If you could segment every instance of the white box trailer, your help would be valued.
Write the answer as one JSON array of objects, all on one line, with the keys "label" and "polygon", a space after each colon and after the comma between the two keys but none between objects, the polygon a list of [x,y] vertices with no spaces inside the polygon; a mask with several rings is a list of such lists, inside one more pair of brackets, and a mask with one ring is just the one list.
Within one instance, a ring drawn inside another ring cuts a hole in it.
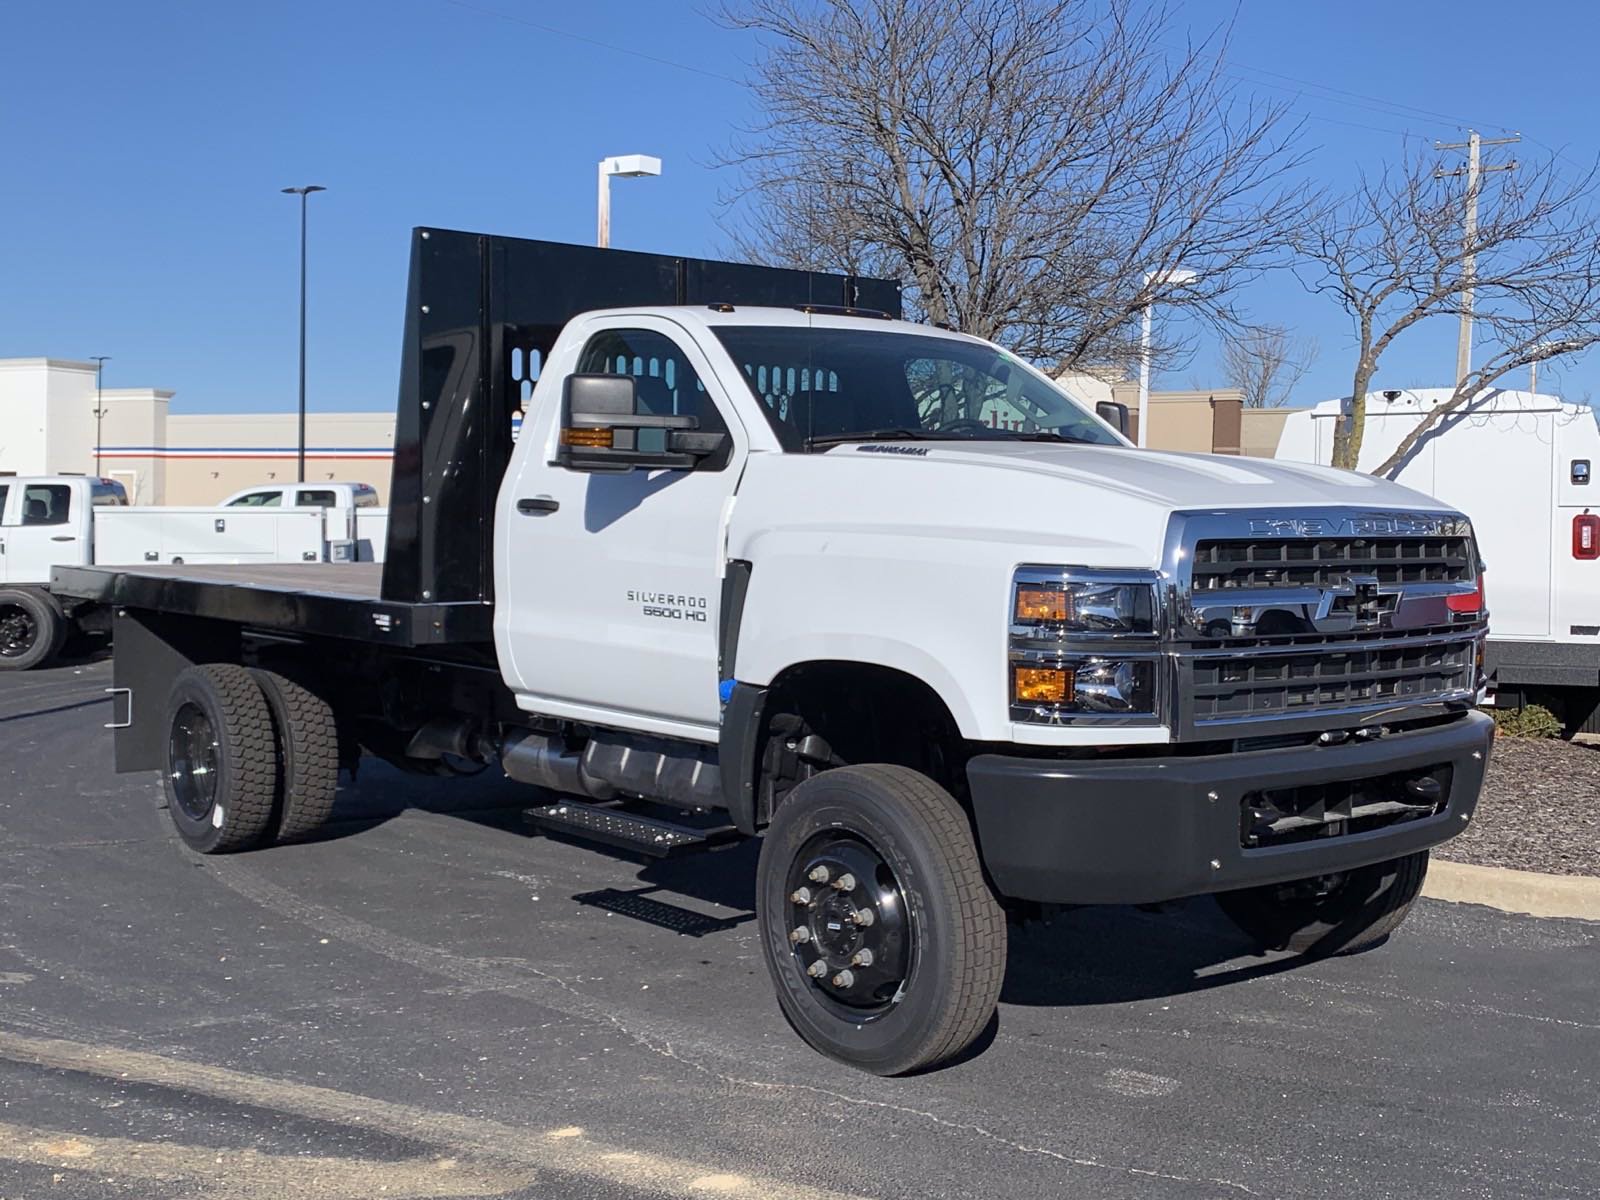
[{"label": "white box trailer", "polygon": [[[1573,729],[1600,728],[1600,487],[1593,482],[1594,466],[1600,462],[1600,419],[1592,407],[1551,395],[1493,389],[1444,420],[1421,439],[1393,478],[1461,509],[1470,517],[1485,559],[1491,617],[1486,652],[1492,694],[1499,705],[1541,702],[1557,710]],[[1389,390],[1370,394],[1359,469],[1367,472],[1381,464],[1429,411],[1450,398],[1450,389]],[[1288,417],[1279,441],[1278,459],[1330,464],[1336,426],[1350,402],[1334,400]]]}]

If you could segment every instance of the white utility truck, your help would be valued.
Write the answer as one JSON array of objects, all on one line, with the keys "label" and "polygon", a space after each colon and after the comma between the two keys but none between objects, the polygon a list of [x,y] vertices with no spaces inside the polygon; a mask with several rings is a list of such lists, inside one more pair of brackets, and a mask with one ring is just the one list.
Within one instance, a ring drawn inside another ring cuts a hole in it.
[{"label": "white utility truck", "polygon": [[0,476],[0,670],[24,670],[47,664],[75,633],[101,633],[109,630],[109,617],[100,606],[50,594],[51,573],[57,566],[156,563],[226,564],[372,561],[381,556],[387,512],[374,507],[377,494],[365,485],[320,485],[295,492],[317,502],[286,507],[229,501],[222,507],[128,507],[121,482],[78,475]]},{"label": "white utility truck", "polygon": [[[1423,436],[1392,478],[1404,485],[1440,498],[1468,515],[1489,568],[1495,616],[1486,647],[1488,685],[1492,702],[1509,708],[1536,701],[1556,710],[1570,729],[1600,732],[1600,488],[1592,475],[1600,459],[1600,414],[1590,405],[1522,391],[1490,389]],[[1367,471],[1383,463],[1432,408],[1449,400],[1449,388],[1371,392],[1359,467]],[[1334,400],[1288,417],[1279,440],[1278,460],[1330,463],[1335,429],[1349,402]]]},{"label": "white utility truck", "polygon": [[[339,767],[359,747],[410,768],[448,774],[481,763],[543,790],[525,815],[536,828],[649,856],[762,834],[756,885],[760,943],[784,1014],[807,1042],[841,1061],[885,1075],[925,1068],[960,1054],[991,1021],[1006,966],[1007,912],[1060,904],[1153,903],[1208,893],[1258,945],[1323,955],[1375,944],[1397,927],[1420,890],[1430,850],[1470,821],[1492,744],[1492,722],[1476,710],[1485,619],[1473,530],[1459,511],[1399,485],[1321,467],[1137,451],[1121,434],[1125,409],[1088,410],[1029,364],[983,340],[900,321],[897,284],[428,229],[413,234],[387,559],[383,565],[58,569],[57,590],[114,607],[117,768],[160,771],[177,833],[199,852],[235,851],[311,832],[331,813]],[[510,418],[532,386],[516,442]]]}]

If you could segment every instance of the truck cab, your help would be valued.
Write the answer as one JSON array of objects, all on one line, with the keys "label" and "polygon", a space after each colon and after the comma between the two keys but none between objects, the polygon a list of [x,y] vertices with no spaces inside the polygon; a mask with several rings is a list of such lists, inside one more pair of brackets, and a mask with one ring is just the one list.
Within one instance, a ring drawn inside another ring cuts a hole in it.
[{"label": "truck cab", "polygon": [[379,504],[378,493],[372,485],[358,482],[316,482],[279,485],[266,485],[243,489],[222,500],[221,507],[321,509],[377,508]]}]

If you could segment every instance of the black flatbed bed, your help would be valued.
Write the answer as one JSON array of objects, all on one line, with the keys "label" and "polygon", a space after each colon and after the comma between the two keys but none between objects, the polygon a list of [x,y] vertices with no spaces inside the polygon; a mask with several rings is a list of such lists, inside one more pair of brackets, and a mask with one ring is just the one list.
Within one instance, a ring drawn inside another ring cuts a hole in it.
[{"label": "black flatbed bed", "polygon": [[265,563],[234,565],[71,566],[54,568],[51,593],[123,608],[222,620],[252,628],[408,647],[492,641],[492,605],[483,602],[413,603],[382,598],[382,563]]}]

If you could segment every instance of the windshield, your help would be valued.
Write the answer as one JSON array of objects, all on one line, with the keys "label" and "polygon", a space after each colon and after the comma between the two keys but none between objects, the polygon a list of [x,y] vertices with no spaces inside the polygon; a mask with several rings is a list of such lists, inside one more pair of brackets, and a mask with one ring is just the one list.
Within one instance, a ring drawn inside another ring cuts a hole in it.
[{"label": "windshield", "polygon": [[1100,421],[1018,359],[991,346],[954,339],[866,329],[718,325],[713,331],[736,362],[786,452],[850,441],[879,438],[1066,441],[1105,445],[1123,444]]}]

